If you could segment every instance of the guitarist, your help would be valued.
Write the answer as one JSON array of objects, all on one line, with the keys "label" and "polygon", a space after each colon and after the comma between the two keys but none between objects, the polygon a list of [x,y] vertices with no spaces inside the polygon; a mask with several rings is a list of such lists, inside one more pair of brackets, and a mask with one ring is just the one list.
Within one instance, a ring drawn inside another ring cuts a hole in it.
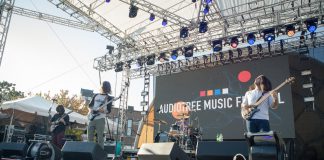
[{"label": "guitarist", "polygon": [[[110,113],[114,102],[108,103],[106,106],[102,107],[100,106],[109,101],[113,99],[114,98],[108,94],[111,94],[111,86],[109,82],[108,81],[104,81],[101,86],[101,93],[97,94],[96,93],[90,102],[89,107],[89,115],[95,113],[96,116],[92,119],[94,120],[89,120],[89,122],[87,130],[88,141],[94,141],[94,136],[96,132],[97,137],[97,141],[99,145],[103,148],[104,148],[104,138],[105,120],[106,114]],[[100,108],[99,110],[97,109]]]},{"label": "guitarist", "polygon": [[271,95],[258,106],[256,107],[260,110],[253,115],[251,119],[247,120],[246,119],[246,123],[247,131],[253,133],[258,132],[268,132],[270,131],[269,118],[269,108],[276,109],[278,108],[278,96],[277,91],[270,91],[272,90],[272,86],[270,81],[266,76],[262,75],[260,75],[255,79],[254,84],[255,85],[250,86],[249,91],[246,92],[243,100],[241,106],[243,110],[251,110],[251,105],[255,104],[263,95],[269,94]]},{"label": "guitarist", "polygon": [[[68,126],[69,120],[69,116],[64,114],[65,112],[64,106],[62,105],[58,105],[56,108],[57,113],[52,117],[50,121],[52,125],[58,125],[57,126],[52,132],[52,143],[57,146],[57,147],[61,149],[63,147],[64,143],[63,139],[65,135],[65,131],[67,124]],[[59,120],[60,121],[56,124],[54,123]],[[64,116],[66,116],[62,119],[60,118]]]}]

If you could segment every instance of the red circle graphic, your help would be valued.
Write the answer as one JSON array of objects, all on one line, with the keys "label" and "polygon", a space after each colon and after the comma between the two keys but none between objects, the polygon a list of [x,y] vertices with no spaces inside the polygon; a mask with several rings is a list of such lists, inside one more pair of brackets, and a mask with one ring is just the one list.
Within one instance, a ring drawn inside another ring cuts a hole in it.
[{"label": "red circle graphic", "polygon": [[249,71],[243,70],[245,71],[241,71],[238,75],[238,80],[241,82],[248,82],[251,78],[251,73]]}]

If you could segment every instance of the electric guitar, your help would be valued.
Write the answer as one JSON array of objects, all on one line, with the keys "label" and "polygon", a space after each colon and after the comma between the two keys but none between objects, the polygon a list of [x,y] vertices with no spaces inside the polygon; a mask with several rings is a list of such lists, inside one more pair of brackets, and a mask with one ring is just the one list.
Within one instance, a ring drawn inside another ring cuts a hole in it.
[{"label": "electric guitar", "polygon": [[52,132],[59,126],[59,122],[63,119],[68,115],[73,112],[71,109],[71,111],[67,112],[69,113],[63,114],[63,116],[59,118],[59,119],[53,122],[54,124],[53,123],[50,127],[50,132]]},{"label": "electric guitar", "polygon": [[96,109],[91,109],[88,115],[88,120],[91,121],[95,119],[95,117],[99,116],[100,114],[99,110],[107,106],[108,104],[113,102],[114,101],[118,100],[121,96],[122,95],[121,93],[118,97],[114,98],[109,101],[104,103],[105,104],[100,105],[100,107]]},{"label": "electric guitar", "polygon": [[[246,120],[250,120],[255,113],[261,110],[257,108],[257,107],[270,96],[272,95],[270,94],[265,94],[267,95],[262,96],[255,104],[251,105],[250,104],[248,108],[241,108],[241,112],[242,118]],[[278,90],[282,87],[287,84],[289,84],[293,83],[293,82],[295,78],[294,77],[290,77],[288,78],[282,83],[274,89],[269,92],[270,93],[273,91],[277,91]]]}]

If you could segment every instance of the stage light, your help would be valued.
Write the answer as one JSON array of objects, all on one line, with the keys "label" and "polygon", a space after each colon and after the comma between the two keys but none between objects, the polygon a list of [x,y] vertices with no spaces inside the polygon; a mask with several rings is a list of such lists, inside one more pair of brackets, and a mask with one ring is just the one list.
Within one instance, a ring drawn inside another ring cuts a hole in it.
[{"label": "stage light", "polygon": [[133,5],[130,5],[129,14],[129,18],[133,18],[137,16],[138,9],[139,8]]},{"label": "stage light", "polygon": [[164,18],[162,21],[162,25],[165,26],[166,26],[168,22],[167,23],[167,19]]},{"label": "stage light", "polygon": [[184,38],[188,37],[189,33],[188,31],[188,27],[182,27],[180,30],[180,38]]},{"label": "stage light", "polygon": [[218,52],[222,50],[222,40],[214,40],[213,42],[212,40],[212,44],[213,50],[214,52]]},{"label": "stage light", "polygon": [[237,38],[238,37],[235,37],[231,38],[230,44],[232,48],[237,48],[238,44],[239,44],[239,42]]},{"label": "stage light", "polygon": [[171,54],[171,58],[174,60],[176,60],[178,56],[178,50],[173,50]]},{"label": "stage light", "polygon": [[203,14],[207,14],[208,13],[210,8],[209,5],[206,5],[203,12],[205,13]]},{"label": "stage light", "polygon": [[115,72],[119,72],[123,71],[123,67],[124,63],[122,62],[118,62],[117,64],[116,62],[115,68]]},{"label": "stage light", "polygon": [[255,35],[252,33],[251,33],[247,35],[247,40],[250,45],[253,45],[255,43],[256,39]]},{"label": "stage light", "polygon": [[147,65],[151,65],[155,64],[155,54],[154,54],[147,56],[147,60],[146,63]]},{"label": "stage light", "polygon": [[162,52],[162,54],[161,52],[158,58],[158,59],[160,62],[169,61],[169,59],[170,55],[166,52]]},{"label": "stage light", "polygon": [[149,19],[150,21],[154,21],[155,19],[155,15],[152,13],[151,12]]},{"label": "stage light", "polygon": [[141,56],[143,57],[139,57],[137,60],[137,65],[138,67],[142,67],[145,61],[145,57]]},{"label": "stage light", "polygon": [[107,3],[111,2],[109,1],[111,0],[106,0]]},{"label": "stage light", "polygon": [[199,25],[199,33],[203,33],[207,32],[208,28],[208,22],[206,21],[201,21]]},{"label": "stage light", "polygon": [[189,45],[191,46],[184,47],[184,55],[186,58],[191,57],[193,56],[193,52],[194,46],[193,45]]},{"label": "stage light", "polygon": [[263,31],[264,35],[264,41],[270,42],[274,40],[275,40],[275,31],[272,27],[271,29],[267,29]]},{"label": "stage light", "polygon": [[290,37],[294,36],[295,34],[295,29],[294,25],[290,25],[286,26],[286,34]]},{"label": "stage light", "polygon": [[204,1],[208,4],[212,3],[212,0],[206,0]]},{"label": "stage light", "polygon": [[198,0],[192,0],[193,4],[194,3]]},{"label": "stage light", "polygon": [[315,22],[311,21],[312,22],[307,22],[307,30],[312,33],[316,31],[317,27],[317,24]]}]

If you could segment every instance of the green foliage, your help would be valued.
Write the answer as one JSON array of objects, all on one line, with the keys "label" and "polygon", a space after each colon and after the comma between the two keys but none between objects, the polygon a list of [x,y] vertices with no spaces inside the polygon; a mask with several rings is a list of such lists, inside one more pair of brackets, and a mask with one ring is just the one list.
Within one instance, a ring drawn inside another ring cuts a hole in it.
[{"label": "green foliage", "polygon": [[13,100],[25,97],[23,92],[19,91],[16,91],[15,85],[17,84],[10,83],[6,81],[2,81],[1,83],[0,81],[0,103],[7,101]]}]

